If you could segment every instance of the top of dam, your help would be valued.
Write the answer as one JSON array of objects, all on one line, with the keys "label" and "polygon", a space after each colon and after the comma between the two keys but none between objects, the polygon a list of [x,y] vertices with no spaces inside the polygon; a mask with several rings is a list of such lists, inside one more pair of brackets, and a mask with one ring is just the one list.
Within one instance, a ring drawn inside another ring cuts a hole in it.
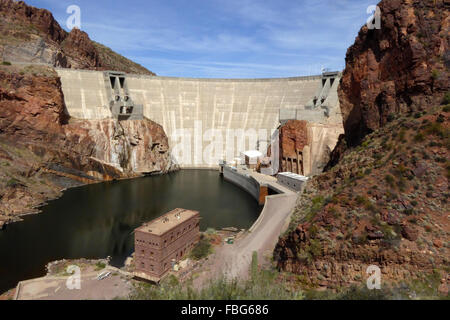
[{"label": "top of dam", "polygon": [[199,81],[212,82],[259,82],[282,81],[288,81],[311,80],[316,80],[331,76],[340,77],[343,72],[339,71],[325,72],[321,74],[304,76],[279,77],[257,78],[220,78],[186,77],[166,76],[150,75],[146,75],[131,73],[127,73],[114,70],[96,70],[74,69],[70,69],[64,68],[54,67],[55,70],[85,72],[102,72],[118,74],[123,74],[129,77],[140,78],[144,79],[167,80]]}]

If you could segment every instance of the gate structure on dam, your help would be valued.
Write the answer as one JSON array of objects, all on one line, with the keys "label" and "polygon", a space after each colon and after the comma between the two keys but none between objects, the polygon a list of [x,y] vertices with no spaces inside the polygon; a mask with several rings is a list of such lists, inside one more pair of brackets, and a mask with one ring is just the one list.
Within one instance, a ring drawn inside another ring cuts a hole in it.
[{"label": "gate structure on dam", "polygon": [[127,77],[125,73],[119,72],[108,71],[104,72],[104,76],[106,84],[105,86],[107,91],[108,96],[110,100],[109,104],[109,108],[111,112],[111,116],[120,120],[138,120],[143,119],[143,106],[140,104],[135,104],[130,94],[127,83]]},{"label": "gate structure on dam", "polygon": [[[56,69],[61,81],[68,115],[76,119],[95,119],[116,118],[120,120],[148,118],[162,125],[169,139],[172,155],[181,167],[217,167],[220,159],[235,159],[242,151],[257,149],[265,153],[273,134],[282,122],[292,119],[306,120],[316,125],[311,130],[311,136],[318,148],[323,148],[322,144],[335,144],[339,135],[343,133],[342,122],[337,94],[337,88],[340,77],[339,73],[302,77],[263,79],[201,79],[149,76],[109,72],[63,69]],[[326,135],[330,138],[325,141],[321,137]]]}]

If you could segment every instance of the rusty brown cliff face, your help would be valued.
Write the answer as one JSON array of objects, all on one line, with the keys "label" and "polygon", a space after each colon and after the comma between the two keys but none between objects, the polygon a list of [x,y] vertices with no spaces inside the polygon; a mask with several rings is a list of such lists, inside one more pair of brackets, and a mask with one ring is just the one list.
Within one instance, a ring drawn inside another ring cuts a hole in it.
[{"label": "rusty brown cliff face", "polygon": [[449,89],[449,78],[448,69],[450,65],[449,38],[450,31],[449,2],[440,0],[390,0],[380,2],[379,7],[381,11],[381,29],[369,30],[366,25],[361,29],[355,42],[347,51],[346,66],[339,88],[339,98],[344,120],[345,135],[349,145],[357,145],[365,135],[385,125],[390,117],[426,109],[432,106],[440,104],[444,95]]},{"label": "rusty brown cliff face", "polygon": [[450,122],[449,69],[450,63],[449,42],[450,2],[441,0],[383,0],[378,4],[381,11],[381,30],[370,30],[364,25],[352,46],[348,49],[345,68],[339,89],[339,96],[345,132],[331,156],[331,161],[326,171],[310,180],[293,213],[290,228],[280,238],[273,254],[279,269],[294,273],[303,285],[314,288],[340,288],[352,285],[363,285],[367,266],[374,264],[381,268],[384,283],[388,284],[426,277],[434,272],[439,274],[438,282],[441,293],[447,295],[449,284],[448,268],[449,248],[443,244],[449,242],[450,226],[448,222],[449,141]]}]

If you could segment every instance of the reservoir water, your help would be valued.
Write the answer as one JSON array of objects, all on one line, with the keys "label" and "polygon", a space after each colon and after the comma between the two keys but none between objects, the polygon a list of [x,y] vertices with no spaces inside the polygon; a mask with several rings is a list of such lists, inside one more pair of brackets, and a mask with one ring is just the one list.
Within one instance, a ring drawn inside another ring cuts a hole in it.
[{"label": "reservoir water", "polygon": [[224,181],[217,171],[203,170],[183,170],[165,175],[146,177],[136,179],[101,183],[66,190],[61,198],[51,201],[45,206],[41,208],[43,212],[37,215],[24,216],[24,221],[8,225],[5,230],[0,231],[0,293],[14,287],[19,281],[45,275],[45,266],[48,262],[61,259],[92,258],[101,258],[112,257],[112,264],[120,266],[133,251],[134,245],[133,229],[145,222],[151,220],[177,207],[199,210],[201,218],[200,229],[228,227],[249,228],[262,212],[256,201],[249,194],[228,182]]}]

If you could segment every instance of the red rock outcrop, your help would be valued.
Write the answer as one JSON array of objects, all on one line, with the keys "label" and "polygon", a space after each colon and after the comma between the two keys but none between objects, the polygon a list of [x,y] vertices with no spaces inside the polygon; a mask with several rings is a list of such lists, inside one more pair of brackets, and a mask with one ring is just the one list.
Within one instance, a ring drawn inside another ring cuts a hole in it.
[{"label": "red rock outcrop", "polygon": [[[343,133],[342,125],[332,124],[323,124],[313,123],[302,120],[289,120],[279,128],[280,166],[279,171],[288,171],[308,176],[321,173],[324,167],[329,160],[331,152],[336,145],[339,135]],[[269,148],[268,156],[270,156],[271,149]]]},{"label": "red rock outcrop", "polygon": [[29,6],[24,1],[0,0],[0,15],[10,17],[13,23],[17,25],[24,23],[33,25],[50,39],[56,42],[60,42],[64,40],[67,34],[60,26],[49,11],[44,9],[40,9]]},{"label": "red rock outcrop", "polygon": [[102,63],[98,52],[92,41],[90,40],[88,35],[84,32],[74,27],[64,40],[61,45],[62,51],[66,53],[67,56],[69,56],[71,61],[73,61],[70,67],[77,69],[95,69],[101,67]]},{"label": "red rock outcrop", "polygon": [[390,117],[422,110],[440,104],[444,95],[449,89],[449,76],[448,69],[450,65],[449,39],[450,23],[449,11],[450,2],[442,0],[383,0],[378,5],[381,11],[381,29],[369,30],[366,25],[361,29],[355,42],[347,51],[345,70],[338,90],[347,143],[352,146],[359,144],[365,135],[385,125]]},{"label": "red rock outcrop", "polygon": [[299,152],[303,151],[303,148],[308,144],[307,127],[308,122],[301,120],[289,120],[280,129],[280,152],[282,157],[295,157]]},{"label": "red rock outcrop", "polygon": [[154,75],[152,72],[105,47],[91,40],[86,33],[76,28],[69,33],[62,29],[51,13],[47,10],[29,6],[22,1],[17,2],[12,0],[0,0],[0,55],[3,61],[14,62],[48,64],[56,67],[98,70],[113,70],[131,73]]}]

